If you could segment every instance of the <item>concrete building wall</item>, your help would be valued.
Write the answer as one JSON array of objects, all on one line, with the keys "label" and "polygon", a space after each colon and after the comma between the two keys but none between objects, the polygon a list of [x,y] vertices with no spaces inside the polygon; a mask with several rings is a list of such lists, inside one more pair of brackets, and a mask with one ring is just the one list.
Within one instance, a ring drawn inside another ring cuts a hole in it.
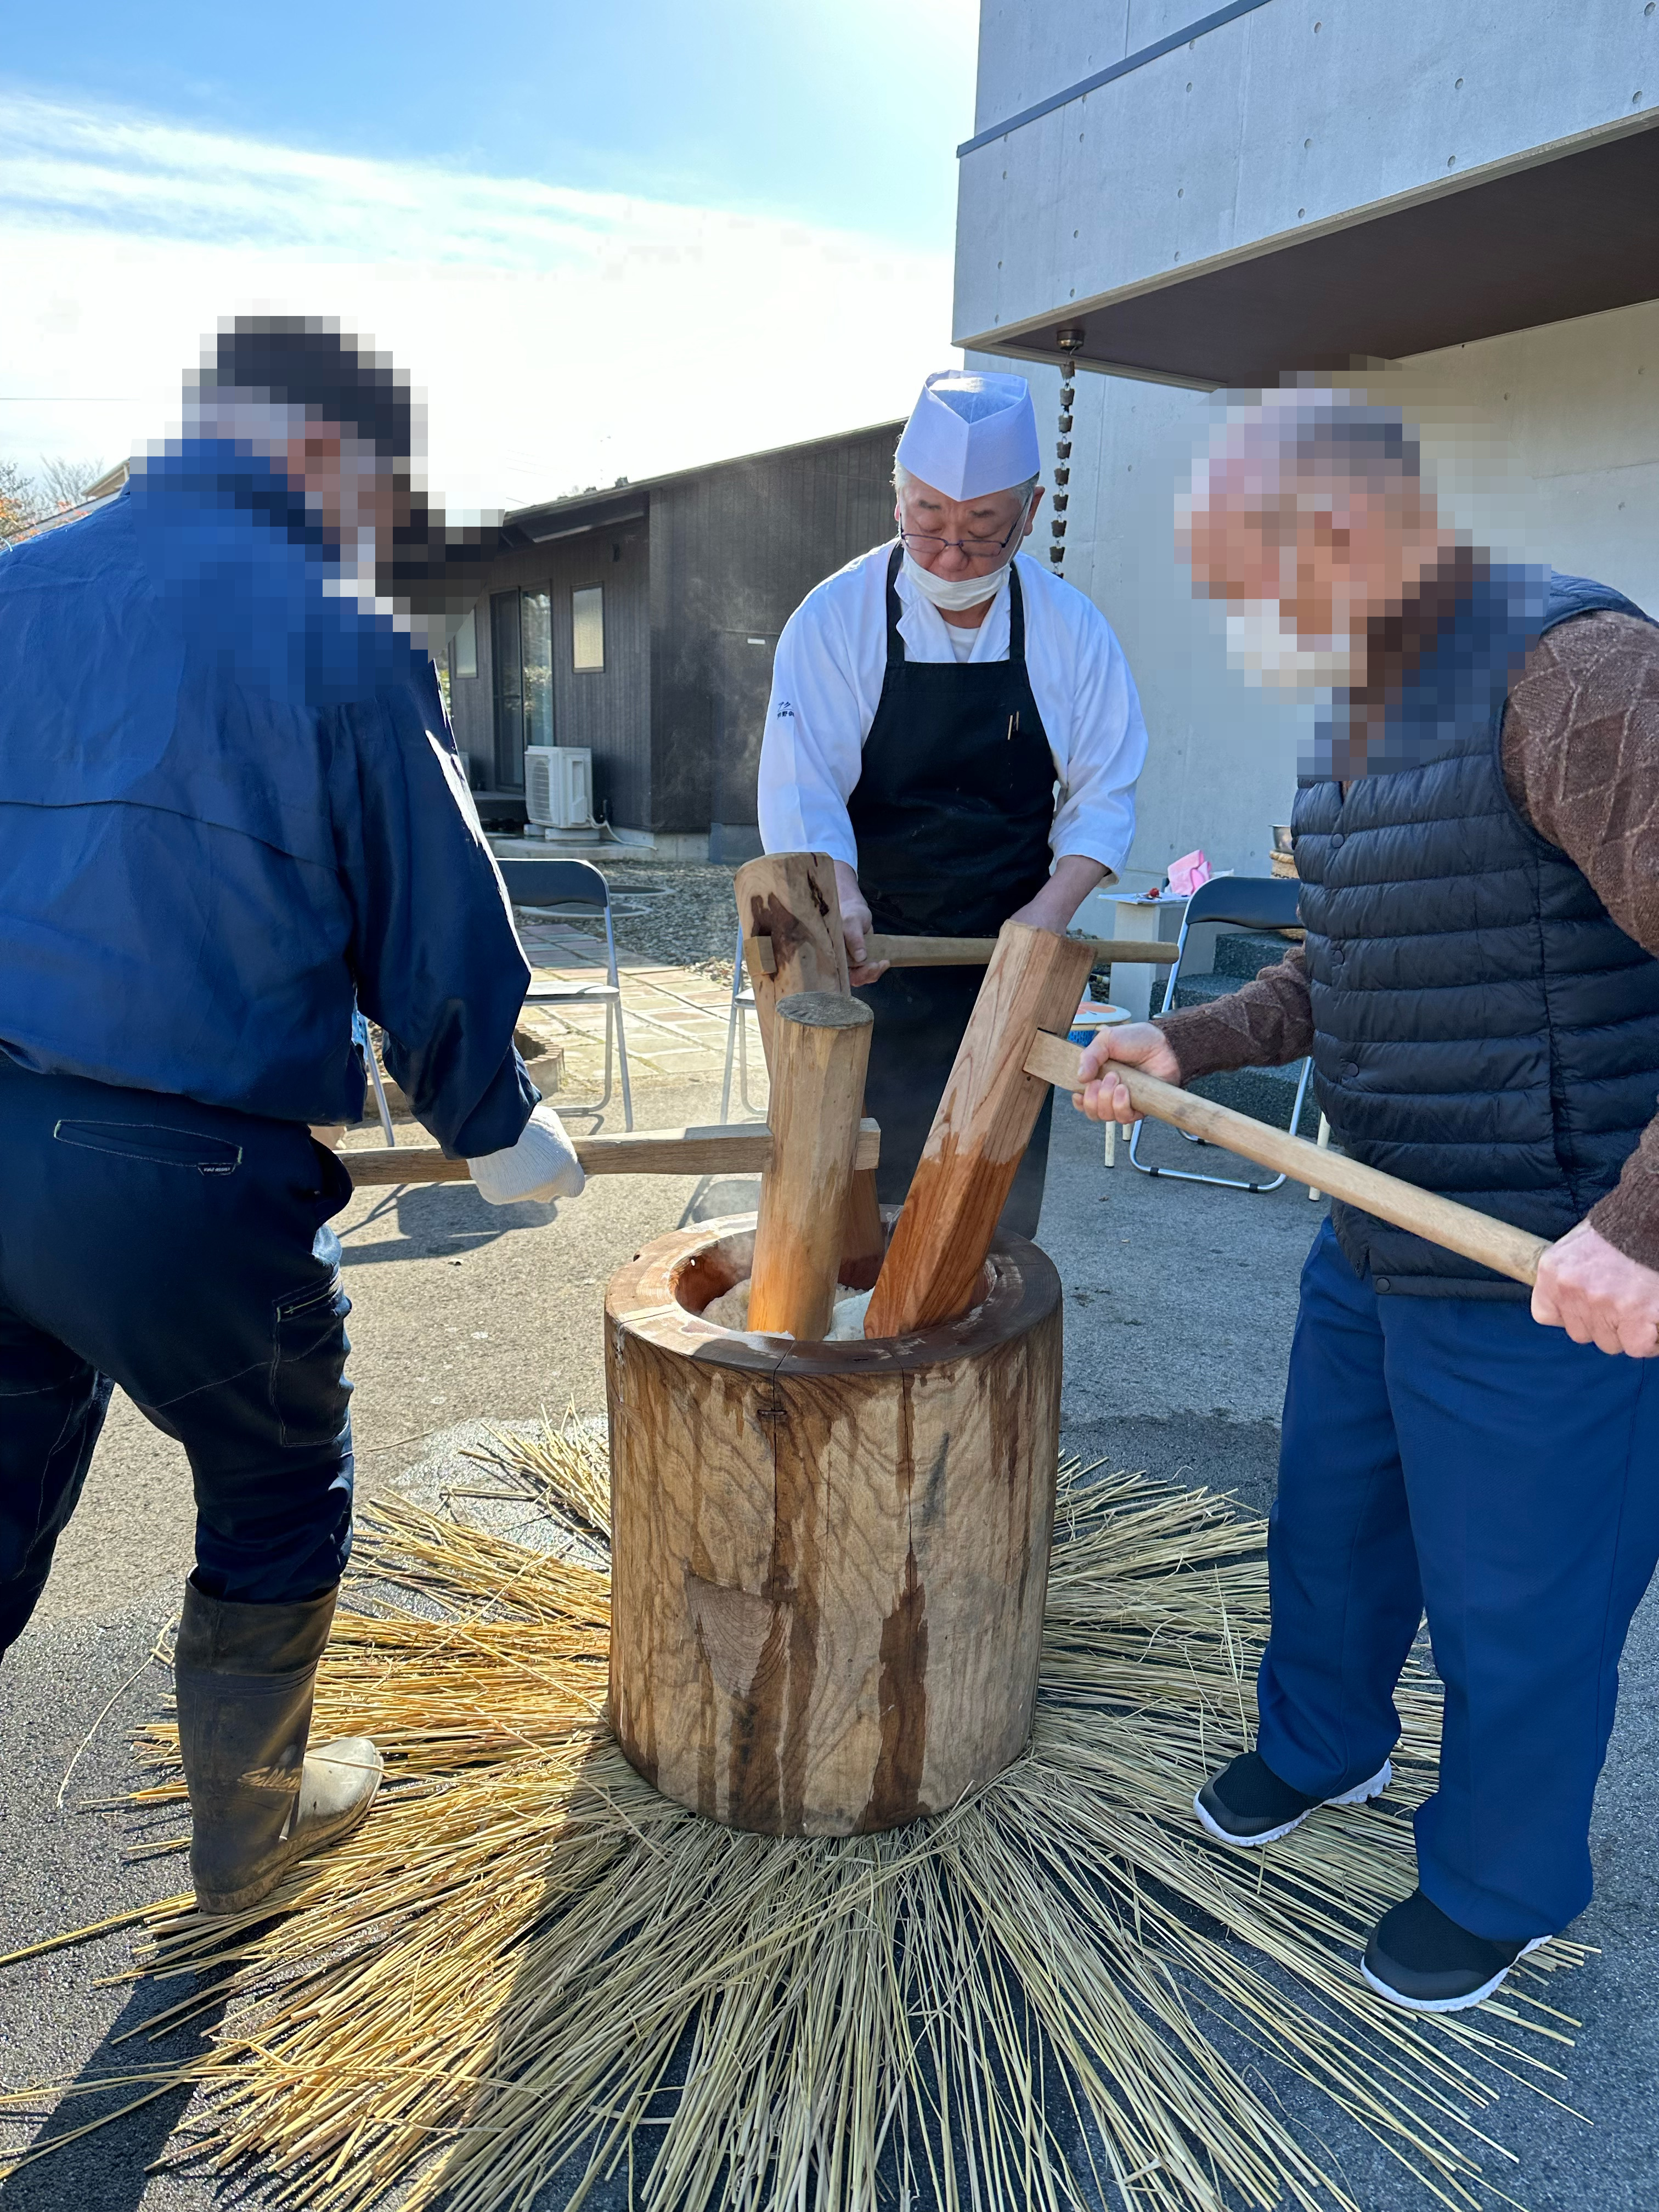
[{"label": "concrete building wall", "polygon": [[[1242,264],[1322,229],[1335,233],[1382,206],[1431,199],[1466,182],[1638,125],[1659,99],[1659,13],[1633,0],[1269,0],[968,153],[961,162],[955,326],[961,339],[1033,321],[1032,351],[1051,355],[1054,324],[1096,302],[1180,282],[1206,264]],[[1284,696],[1250,689],[1230,670],[1212,611],[1194,603],[1172,547],[1172,495],[1212,428],[1218,403],[1205,391],[1085,371],[1077,384],[1066,575],[1100,604],[1122,639],[1140,688],[1152,741],[1127,880],[1140,886],[1196,844],[1219,866],[1261,873],[1293,799],[1302,714]],[[1659,548],[1650,528],[1659,457],[1659,303],[1644,303],[1424,354],[1367,379],[1367,388],[1423,416],[1426,447],[1458,519],[1504,550],[1601,577],[1659,612]],[[1200,0],[1075,0],[1065,9],[1033,9],[1027,0],[982,0],[976,134],[1179,33],[1212,11]],[[1050,455],[1059,376],[1044,363],[981,356],[985,366],[1028,374]]]},{"label": "concrete building wall", "polygon": [[[1632,125],[1659,98],[1659,17],[1635,0],[1273,0],[968,154],[961,161],[955,329],[973,335],[1188,275],[1195,268],[1349,222],[1380,204],[1438,191],[1523,155]],[[1065,9],[1031,8],[1029,0],[982,0],[977,126],[980,131],[1205,17],[1203,0],[1073,0]]]},{"label": "concrete building wall", "polygon": [[[1216,866],[1266,873],[1273,822],[1285,822],[1295,785],[1297,733],[1295,714],[1231,676],[1206,609],[1194,604],[1173,547],[1172,512],[1176,483],[1208,434],[1213,409],[1207,395],[1149,383],[1084,374],[1077,382],[1065,578],[1099,605],[1121,641],[1138,684],[1149,733],[1149,757],[1137,790],[1137,830],[1123,881],[1134,889],[1157,880],[1172,859],[1200,844]],[[1059,376],[1044,366],[1024,368],[1031,385],[1045,450],[1051,455]],[[1047,538],[1046,513],[1040,513],[1033,545]],[[1006,373],[1012,364],[986,356],[981,365]]]},{"label": "concrete building wall", "polygon": [[[1095,599],[1121,635],[1140,689],[1152,744],[1137,796],[1137,832],[1125,881],[1136,887],[1155,879],[1175,856],[1201,845],[1217,866],[1266,873],[1273,823],[1286,821],[1295,787],[1299,714],[1284,696],[1250,690],[1229,667],[1209,610],[1193,601],[1173,544],[1172,504],[1176,484],[1208,436],[1218,404],[1207,394],[1086,374],[1078,380],[1066,577]],[[1367,380],[1366,389],[1420,419],[1438,484],[1460,521],[1505,553],[1598,577],[1659,614],[1659,302],[1428,354]],[[1036,364],[1028,369],[1047,447],[1057,402],[1057,374]]]},{"label": "concrete building wall", "polygon": [[[1486,536],[1565,570],[1594,574],[1659,614],[1659,538],[1653,524],[1659,505],[1659,301],[1419,356],[1377,387],[1399,391],[1401,404],[1421,413],[1449,491]],[[1490,433],[1490,449],[1483,452],[1470,438],[1471,427]],[[1453,410],[1470,409],[1474,425],[1465,426]]]}]

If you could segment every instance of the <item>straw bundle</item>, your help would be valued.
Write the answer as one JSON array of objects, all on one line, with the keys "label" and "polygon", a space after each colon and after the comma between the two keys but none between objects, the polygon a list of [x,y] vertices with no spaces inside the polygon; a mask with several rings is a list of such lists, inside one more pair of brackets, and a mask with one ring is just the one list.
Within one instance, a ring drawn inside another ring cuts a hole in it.
[{"label": "straw bundle", "polygon": [[[780,1840],[714,1826],[655,1795],[622,1759],[605,1729],[605,1468],[597,1446],[574,1430],[499,1440],[496,1465],[568,1533],[554,1553],[398,1504],[373,1510],[319,1695],[318,1733],[368,1731],[386,1748],[392,1782],[365,1827],[242,1922],[204,1922],[179,1898],[152,1911],[140,1971],[183,1982],[176,2019],[232,1994],[211,2054],[183,2071],[131,2077],[135,2098],[198,2081],[192,2153],[222,2171],[251,2160],[274,2205],[349,2212],[394,2200],[408,2211],[520,2212],[622,2183],[647,2212],[872,2212],[886,2204],[1010,2212],[1105,2203],[1164,2212],[1354,2202],[1245,2069],[1251,2048],[1322,2090],[1450,2205],[1486,2205],[1509,2158],[1479,2128],[1496,2075],[1548,2078],[1547,2041],[1571,2025],[1534,1995],[1580,1954],[1559,1942],[1534,1955],[1501,2007],[1421,2024],[1379,2005],[1353,1968],[1356,1936],[1413,1881],[1408,1806],[1428,1784],[1438,1692],[1425,1671],[1403,1685],[1400,1781],[1385,1808],[1321,1818],[1267,1854],[1229,1854],[1200,1838],[1189,1807],[1196,1783],[1247,1741],[1267,1600],[1261,1528],[1206,1494],[1064,1469],[1037,1726],[1028,1754],[976,1798],[936,1820],[873,1838]],[[142,1747],[166,1772],[143,1798],[179,1796],[174,1732],[158,1725]]]}]

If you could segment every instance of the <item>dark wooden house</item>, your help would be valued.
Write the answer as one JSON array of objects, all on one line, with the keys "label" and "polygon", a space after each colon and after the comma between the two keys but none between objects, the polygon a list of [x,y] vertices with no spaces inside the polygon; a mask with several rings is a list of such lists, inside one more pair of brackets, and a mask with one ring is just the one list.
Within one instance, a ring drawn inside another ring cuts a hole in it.
[{"label": "dark wooden house", "polygon": [[592,749],[595,811],[619,829],[651,832],[664,854],[738,860],[757,852],[755,783],[775,647],[784,621],[813,584],[892,533],[891,461],[901,423],[896,422],[524,508],[509,514],[475,571],[478,591],[447,646],[453,721],[487,822],[505,826],[522,817],[526,744],[561,744]]}]

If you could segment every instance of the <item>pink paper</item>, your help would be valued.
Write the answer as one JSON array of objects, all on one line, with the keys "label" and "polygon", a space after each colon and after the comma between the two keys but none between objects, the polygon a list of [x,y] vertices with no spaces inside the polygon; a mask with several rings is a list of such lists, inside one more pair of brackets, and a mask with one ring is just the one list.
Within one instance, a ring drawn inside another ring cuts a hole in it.
[{"label": "pink paper", "polygon": [[1212,870],[1202,849],[1199,848],[1183,856],[1171,864],[1168,872],[1170,890],[1173,895],[1188,897],[1211,878]]}]

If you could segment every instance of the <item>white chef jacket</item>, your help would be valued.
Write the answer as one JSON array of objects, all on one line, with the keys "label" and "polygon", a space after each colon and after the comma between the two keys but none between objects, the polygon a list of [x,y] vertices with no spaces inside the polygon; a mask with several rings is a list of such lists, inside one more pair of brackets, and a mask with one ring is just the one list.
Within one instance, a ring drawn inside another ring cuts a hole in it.
[{"label": "white chef jacket", "polygon": [[[858,855],[847,804],[861,773],[863,747],[874,720],[885,671],[887,637],[885,586],[891,542],[857,558],[813,589],[786,624],[777,648],[758,778],[758,827],[767,851],[820,851],[856,867]],[[1058,790],[1050,845],[1055,857],[1080,854],[1118,872],[1133,837],[1133,787],[1144,763],[1147,739],[1134,681],[1114,630],[1092,602],[1031,556],[1017,556],[1024,608],[1028,676],[1052,753]],[[922,663],[957,660],[952,629],[900,569],[896,584],[906,657]],[[1009,593],[1005,580],[979,629],[970,633],[972,663],[1006,660],[1010,647]]]}]

